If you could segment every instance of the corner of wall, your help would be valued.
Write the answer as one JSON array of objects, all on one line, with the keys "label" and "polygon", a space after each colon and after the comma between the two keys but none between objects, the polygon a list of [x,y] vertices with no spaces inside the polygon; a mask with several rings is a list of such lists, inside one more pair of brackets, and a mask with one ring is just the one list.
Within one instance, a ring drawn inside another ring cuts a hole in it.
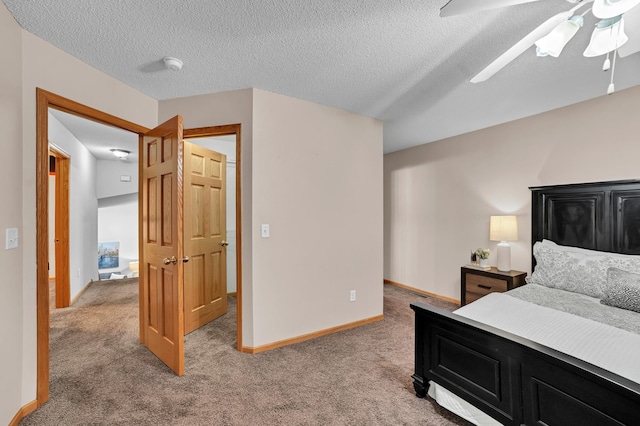
[{"label": "corner of wall", "polygon": [[0,400],[0,423],[8,424],[26,403],[34,399],[35,382],[31,373],[35,370],[35,360],[24,356],[30,344],[24,335],[33,332],[35,341],[35,322],[29,316],[30,311],[25,311],[25,298],[34,291],[25,284],[23,273],[24,254],[23,189],[23,161],[22,142],[23,138],[22,63],[22,30],[9,12],[4,4],[0,4],[0,55],[3,59],[3,69],[0,75],[0,121],[3,131],[3,137],[0,143],[3,159],[3,165],[0,169],[0,181],[4,182],[3,191],[3,205],[0,211],[0,230],[3,237],[6,228],[18,228],[18,248],[7,250],[0,256],[0,268],[3,272],[3,288],[0,302],[0,334],[3,347],[13,349],[0,352]]}]

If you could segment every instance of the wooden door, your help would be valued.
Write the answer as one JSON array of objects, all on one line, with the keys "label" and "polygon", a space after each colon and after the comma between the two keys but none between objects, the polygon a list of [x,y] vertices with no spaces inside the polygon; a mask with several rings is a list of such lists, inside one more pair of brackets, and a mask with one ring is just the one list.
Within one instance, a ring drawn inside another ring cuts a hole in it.
[{"label": "wooden door", "polygon": [[184,334],[188,333],[227,313],[226,252],[226,156],[184,141],[184,238],[185,252],[189,257],[189,262],[185,264],[184,291]]},{"label": "wooden door", "polygon": [[183,266],[182,222],[183,190],[182,182],[183,140],[182,118],[177,116],[145,134],[142,138],[141,160],[142,190],[141,210],[142,216],[142,254],[140,262],[140,341],[146,346],[179,376],[184,375]]},{"label": "wooden door", "polygon": [[49,153],[55,160],[54,230],[55,260],[54,258],[56,277],[55,275],[55,308],[64,308],[70,306],[70,266],[69,253],[70,249],[69,226],[69,186],[70,158],[65,156],[57,151],[52,149]]}]

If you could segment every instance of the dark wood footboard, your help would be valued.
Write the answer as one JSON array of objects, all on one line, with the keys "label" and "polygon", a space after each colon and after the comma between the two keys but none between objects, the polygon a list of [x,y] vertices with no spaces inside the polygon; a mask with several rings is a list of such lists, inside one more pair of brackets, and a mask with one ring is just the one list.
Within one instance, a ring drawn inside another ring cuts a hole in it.
[{"label": "dark wood footboard", "polygon": [[415,362],[414,387],[419,398],[425,396],[429,381],[434,381],[473,405],[505,425],[632,425],[640,425],[640,385],[603,369],[552,349],[503,331],[425,304],[417,303],[410,306],[415,312]]}]

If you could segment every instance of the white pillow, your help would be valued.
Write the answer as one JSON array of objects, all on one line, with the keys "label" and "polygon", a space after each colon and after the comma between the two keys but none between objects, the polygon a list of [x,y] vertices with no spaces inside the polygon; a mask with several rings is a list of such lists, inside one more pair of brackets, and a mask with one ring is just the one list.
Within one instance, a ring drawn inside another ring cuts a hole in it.
[{"label": "white pillow", "polygon": [[112,273],[109,278],[110,279],[122,279],[126,278],[126,275],[116,274],[117,273]]},{"label": "white pillow", "polygon": [[612,267],[635,273],[640,273],[640,256],[636,256],[605,252],[558,245],[548,239],[534,244],[533,251],[536,261],[536,266],[531,276],[527,278],[526,282],[583,294],[601,299],[604,295],[604,291],[607,286],[607,270]]}]

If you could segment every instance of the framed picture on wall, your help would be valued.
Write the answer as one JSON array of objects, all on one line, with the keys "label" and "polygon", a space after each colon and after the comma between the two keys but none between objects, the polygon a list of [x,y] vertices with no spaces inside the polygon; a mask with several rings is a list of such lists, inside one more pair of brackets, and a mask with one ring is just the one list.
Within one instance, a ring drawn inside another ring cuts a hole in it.
[{"label": "framed picture on wall", "polygon": [[98,247],[98,268],[100,269],[115,268],[119,267],[119,242],[99,242]]}]

